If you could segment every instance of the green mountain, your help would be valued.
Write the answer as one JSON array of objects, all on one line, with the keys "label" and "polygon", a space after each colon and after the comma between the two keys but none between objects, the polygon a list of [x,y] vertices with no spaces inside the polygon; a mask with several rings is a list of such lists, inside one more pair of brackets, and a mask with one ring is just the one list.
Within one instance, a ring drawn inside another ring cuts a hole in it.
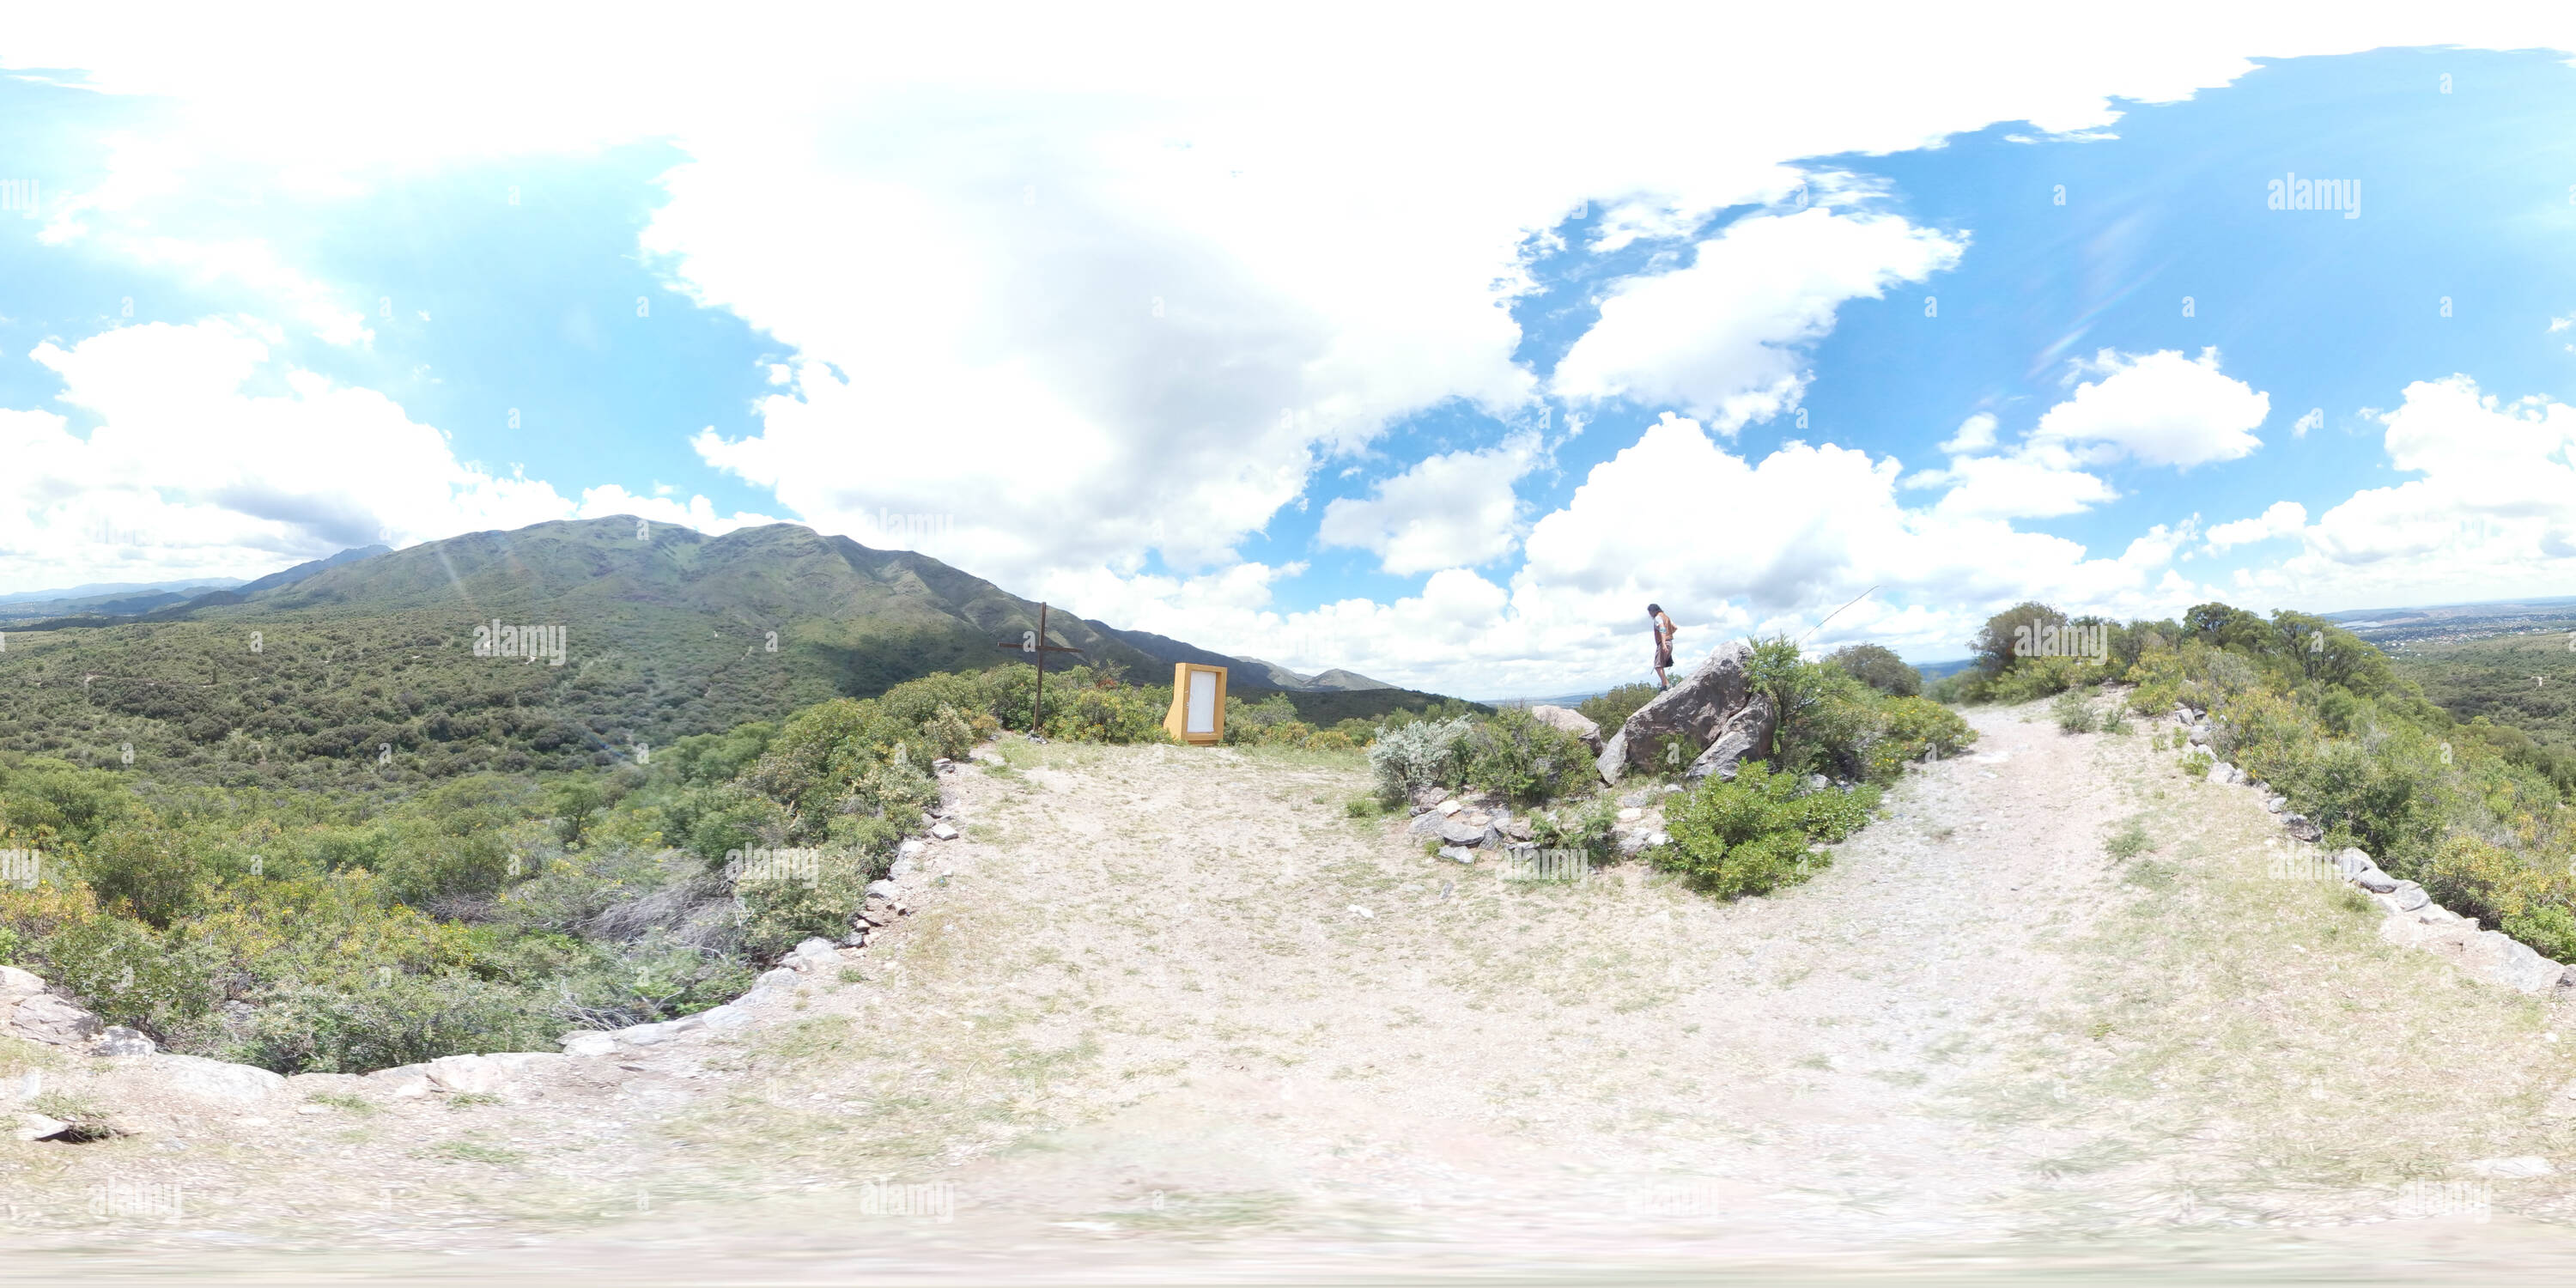
[{"label": "green mountain", "polygon": [[[786,523],[714,536],[622,517],[468,534],[399,551],[336,557],[290,581],[267,579],[128,618],[87,615],[14,628],[0,638],[0,747],[191,781],[372,788],[473,771],[565,770],[611,764],[692,734],[718,731],[839,695],[868,696],[915,676],[1021,660],[1014,643],[1037,628],[1038,605],[922,554],[879,550]],[[1048,665],[1107,664],[1138,684],[1166,681],[1175,655],[1238,667],[1238,689],[1264,688],[1244,663],[1163,637],[1119,631],[1059,609],[1048,616],[1048,642],[1084,650]],[[1408,690],[1329,687],[1290,695],[1307,718],[1370,715],[1434,699]]]}]

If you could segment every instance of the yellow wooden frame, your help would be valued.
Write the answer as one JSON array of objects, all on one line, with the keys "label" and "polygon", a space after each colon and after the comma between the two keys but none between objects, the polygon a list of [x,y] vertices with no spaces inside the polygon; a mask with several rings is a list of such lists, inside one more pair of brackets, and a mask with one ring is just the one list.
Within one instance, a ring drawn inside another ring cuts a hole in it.
[{"label": "yellow wooden frame", "polygon": [[[1176,740],[1192,745],[1212,745],[1223,741],[1227,682],[1227,668],[1215,666],[1203,666],[1184,662],[1175,664],[1173,701],[1163,724]],[[1191,733],[1187,726],[1187,711],[1192,673],[1208,673],[1214,676],[1213,730],[1202,733]]]}]

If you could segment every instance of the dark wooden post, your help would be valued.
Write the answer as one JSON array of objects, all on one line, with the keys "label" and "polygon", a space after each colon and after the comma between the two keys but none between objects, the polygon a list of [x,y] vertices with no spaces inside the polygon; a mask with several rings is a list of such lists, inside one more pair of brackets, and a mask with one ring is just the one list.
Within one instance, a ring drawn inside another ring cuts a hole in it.
[{"label": "dark wooden post", "polygon": [[1041,734],[1043,726],[1043,692],[1044,658],[1049,653],[1082,653],[1082,649],[1048,644],[1046,630],[1049,606],[1041,602],[1037,631],[1017,644],[1005,642],[996,645],[1003,650],[1016,649],[1034,654],[1037,673],[1033,706],[1033,717],[1030,731],[1033,736]]}]

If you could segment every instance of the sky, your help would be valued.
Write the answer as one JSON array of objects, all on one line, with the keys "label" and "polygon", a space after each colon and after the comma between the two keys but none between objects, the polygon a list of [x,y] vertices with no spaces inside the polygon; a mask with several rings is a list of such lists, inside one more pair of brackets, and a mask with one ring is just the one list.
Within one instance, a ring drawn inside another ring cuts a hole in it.
[{"label": "sky", "polygon": [[350,547],[625,513],[717,533],[780,520],[932,556],[1060,609],[1230,652],[1471,696],[1573,693],[1649,677],[1648,602],[1676,618],[1684,654],[1760,633],[1954,659],[1986,615],[2025,599],[2124,618],[2169,616],[2203,600],[2313,612],[2576,591],[2576,9],[2175,6],[2152,22],[1998,5],[1971,28],[1935,12],[1298,8],[1295,21],[1190,8],[981,8],[972,15],[459,5],[422,19],[323,8],[104,22],[67,5],[0,18],[0,590],[259,574]]}]

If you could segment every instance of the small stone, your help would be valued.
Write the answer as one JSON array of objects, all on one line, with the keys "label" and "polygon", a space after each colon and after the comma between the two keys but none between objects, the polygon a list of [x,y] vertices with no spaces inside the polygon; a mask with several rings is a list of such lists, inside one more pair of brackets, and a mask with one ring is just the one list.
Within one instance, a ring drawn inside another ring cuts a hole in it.
[{"label": "small stone", "polygon": [[2284,812],[2288,803],[2286,796],[2274,795],[2267,798],[2264,806],[2269,813],[2280,814]]},{"label": "small stone", "polygon": [[1642,808],[1633,806],[1620,809],[1617,815],[1617,822],[1633,822],[1643,818],[1644,812]]},{"label": "small stone", "polygon": [[1473,864],[1476,860],[1474,850],[1459,846],[1444,846],[1438,852],[1440,857],[1454,860],[1464,864]]},{"label": "small stone", "polygon": [[1444,817],[1454,815],[1464,808],[1461,802],[1453,798],[1443,800],[1433,808]]},{"label": "small stone", "polygon": [[92,1047],[92,1054],[101,1057],[146,1056],[154,1054],[158,1048],[154,1040],[134,1029],[123,1026],[109,1026]]},{"label": "small stone", "polygon": [[612,1033],[598,1031],[584,1031],[565,1034],[560,1041],[567,1055],[578,1057],[595,1057],[613,1055],[617,1049],[617,1040]]},{"label": "small stone", "polygon": [[866,897],[884,899],[890,901],[897,897],[898,888],[891,880],[879,879],[868,884],[865,890]]},{"label": "small stone", "polygon": [[23,1112],[17,1115],[16,1139],[22,1141],[36,1141],[50,1139],[70,1131],[72,1124],[43,1115],[30,1112]]},{"label": "small stone", "polygon": [[944,820],[930,827],[930,834],[933,838],[943,841],[956,840],[959,834],[956,828]]}]

